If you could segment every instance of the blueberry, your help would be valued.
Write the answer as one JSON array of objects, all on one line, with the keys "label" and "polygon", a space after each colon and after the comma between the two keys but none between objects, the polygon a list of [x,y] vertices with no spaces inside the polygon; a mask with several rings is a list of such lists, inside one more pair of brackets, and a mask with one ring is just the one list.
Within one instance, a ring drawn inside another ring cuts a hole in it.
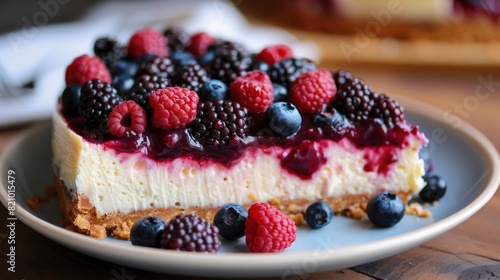
[{"label": "blueberry", "polygon": [[275,83],[273,83],[274,100],[273,101],[274,103],[279,102],[284,102],[288,101],[288,94],[287,89],[283,86],[279,84]]},{"label": "blueberry", "polygon": [[419,150],[419,156],[424,162],[424,169],[426,173],[430,173],[433,169],[433,165],[431,161],[431,157],[429,149],[426,147],[423,148]]},{"label": "blueberry", "polygon": [[161,237],[166,224],[164,220],[158,217],[152,216],[145,216],[135,222],[131,229],[130,234],[130,240],[133,245],[160,248]]},{"label": "blueberry", "polygon": [[194,56],[188,52],[179,50],[177,50],[172,53],[170,57],[175,61],[177,65],[182,66],[189,64],[198,64],[198,63]]},{"label": "blueberry", "polygon": [[269,69],[269,65],[267,63],[259,61],[254,61],[251,66],[252,70],[259,70],[265,72]]},{"label": "blueberry", "polygon": [[138,66],[139,65],[134,62],[125,60],[120,60],[117,65],[115,69],[114,68],[113,76],[127,76],[132,77],[136,74],[138,70]]},{"label": "blueberry", "polygon": [[72,117],[77,116],[79,115],[78,110],[79,101],[80,97],[80,91],[81,87],[75,84],[71,84],[67,86],[63,92],[62,97],[62,106],[63,114],[68,117]]},{"label": "blueberry", "polygon": [[322,228],[327,225],[331,222],[333,216],[333,212],[330,206],[324,202],[320,201],[311,204],[307,208],[304,215],[305,220],[310,227],[314,229]]},{"label": "blueberry", "polygon": [[199,92],[200,98],[204,101],[206,101],[218,99],[226,99],[227,97],[228,87],[222,81],[214,79],[213,79],[206,82],[202,88],[201,88]]},{"label": "blueberry", "polygon": [[419,196],[423,201],[430,202],[438,201],[440,199],[445,195],[447,187],[446,181],[439,176],[434,174],[428,174],[423,177],[427,185],[420,191]]},{"label": "blueberry", "polygon": [[147,63],[157,57],[157,55],[151,54],[145,54],[136,60],[136,63],[139,69],[141,68]]},{"label": "blueberry", "polygon": [[215,51],[212,51],[208,50],[205,54],[198,58],[198,63],[201,65],[205,65],[212,61],[215,57]]},{"label": "blueberry", "polygon": [[288,102],[278,102],[274,103],[267,109],[265,114],[267,123],[272,130],[277,133],[283,136],[287,137],[293,135],[298,132],[301,127],[302,119],[300,114],[298,110],[292,103]]},{"label": "blueberry", "polygon": [[405,213],[405,205],[403,201],[396,195],[392,193],[388,192],[382,192],[369,200],[366,210],[368,217],[374,224],[380,227],[391,227],[400,222],[403,217]]},{"label": "blueberry", "polygon": [[223,206],[218,210],[214,217],[213,223],[218,229],[221,236],[226,239],[231,240],[235,240],[240,238],[244,236],[245,224],[248,215],[248,211],[242,205],[230,203]]},{"label": "blueberry", "polygon": [[123,75],[121,76],[115,76],[112,83],[113,87],[117,90],[118,95],[122,96],[122,97],[131,89],[134,84],[134,80],[132,77]]}]

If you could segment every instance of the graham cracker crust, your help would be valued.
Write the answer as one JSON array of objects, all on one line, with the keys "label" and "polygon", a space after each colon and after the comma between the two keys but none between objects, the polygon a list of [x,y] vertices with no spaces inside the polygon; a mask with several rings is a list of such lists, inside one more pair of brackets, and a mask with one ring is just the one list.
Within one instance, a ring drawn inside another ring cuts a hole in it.
[{"label": "graham cracker crust", "polygon": [[[98,239],[102,239],[108,236],[120,239],[128,240],[130,237],[130,230],[135,221],[146,215],[152,215],[160,217],[167,221],[180,214],[186,214],[193,213],[211,222],[216,212],[220,206],[202,207],[192,207],[184,208],[177,206],[166,208],[158,208],[134,211],[127,213],[116,212],[103,215],[98,215],[94,206],[90,203],[89,198],[81,194],[73,194],[69,192],[64,183],[56,174],[55,178],[59,207],[64,217],[64,223],[67,229],[82,233]],[[362,194],[358,195],[346,195],[339,197],[329,197],[322,199],[329,204],[337,215],[344,215],[351,218],[358,219],[363,219],[366,215],[365,211],[367,202],[372,196],[367,194]],[[302,224],[304,220],[302,214],[305,210],[307,206],[315,201],[307,199],[300,199],[276,198],[266,202],[285,213],[298,225]],[[411,192],[401,192],[396,194],[406,203],[411,199]],[[250,207],[251,203],[244,205],[246,208]]]}]

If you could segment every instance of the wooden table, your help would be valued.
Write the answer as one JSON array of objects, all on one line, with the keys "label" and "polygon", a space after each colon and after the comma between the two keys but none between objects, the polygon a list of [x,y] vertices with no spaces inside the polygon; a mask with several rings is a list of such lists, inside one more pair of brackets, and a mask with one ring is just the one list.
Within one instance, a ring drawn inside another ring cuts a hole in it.
[{"label": "wooden table", "polygon": [[[500,192],[497,192],[490,202],[476,214],[465,222],[452,230],[416,248],[392,257],[356,267],[308,275],[311,279],[500,279]],[[333,69],[341,67],[350,69],[355,74],[362,77],[377,90],[389,93],[398,93],[431,104],[444,110],[455,110],[472,95],[481,77],[497,82],[490,97],[480,103],[477,110],[469,111],[465,119],[485,134],[500,151],[500,132],[499,128],[500,108],[500,71],[492,69],[457,69],[417,67],[391,67],[347,65],[325,63],[325,67]],[[159,274],[130,268],[92,258],[74,251],[55,243],[19,222],[16,231],[16,274],[8,272],[5,262],[7,251],[4,225],[0,230],[0,279],[169,279],[204,279],[197,277],[184,277]],[[0,130],[0,150],[2,150],[10,139],[25,126]],[[7,210],[0,206],[0,221],[6,221]]]}]

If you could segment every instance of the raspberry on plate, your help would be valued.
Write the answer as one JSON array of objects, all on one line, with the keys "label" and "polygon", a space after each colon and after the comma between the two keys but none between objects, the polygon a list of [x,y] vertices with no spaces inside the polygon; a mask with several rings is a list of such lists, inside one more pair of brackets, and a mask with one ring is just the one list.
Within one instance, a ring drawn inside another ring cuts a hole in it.
[{"label": "raspberry on plate", "polygon": [[149,97],[149,103],[151,107],[152,111],[151,123],[152,125],[166,130],[176,128],[190,123],[195,119],[197,106],[199,99],[198,94],[186,88],[176,87],[167,87],[167,88],[155,90]]},{"label": "raspberry on plate", "polygon": [[192,54],[197,57],[200,57],[206,53],[209,46],[217,42],[217,38],[213,37],[210,35],[204,32],[194,34],[191,38],[190,43],[188,47],[188,51]]},{"label": "raspberry on plate", "polygon": [[200,252],[215,253],[219,250],[221,243],[218,234],[218,229],[209,222],[193,214],[181,214],[170,220],[163,231],[161,243],[161,248],[180,251],[193,251]]},{"label": "raspberry on plate", "polygon": [[263,253],[268,252],[279,252],[291,246],[291,244],[296,240],[296,225],[288,216],[274,207],[266,203],[254,203],[248,210],[248,216],[245,225],[246,242],[248,249],[252,252],[259,252]]},{"label": "raspberry on plate", "polygon": [[260,53],[256,55],[255,60],[264,62],[268,64],[268,65],[272,65],[283,60],[292,58],[293,57],[293,53],[292,49],[288,46],[283,44],[277,44],[279,45],[275,45],[264,48]]},{"label": "raspberry on plate", "polygon": [[153,54],[159,57],[164,57],[168,56],[167,42],[166,39],[161,32],[155,29],[151,28],[145,28],[134,33],[130,39],[127,46],[127,54],[130,59],[135,60],[147,54]]},{"label": "raspberry on plate", "polygon": [[143,132],[146,128],[147,123],[146,114],[145,110],[139,105],[135,102],[131,100],[125,101],[114,107],[109,116],[107,122],[107,126],[110,133],[116,136],[121,137],[131,133],[139,134]]},{"label": "raspberry on plate", "polygon": [[72,63],[67,67],[65,77],[66,85],[72,84],[81,85],[87,81],[94,79],[99,79],[104,82],[111,83],[112,81],[111,75],[105,64],[96,56],[82,55],[74,59]]},{"label": "raspberry on plate", "polygon": [[333,78],[329,72],[320,68],[319,70],[307,72],[299,76],[292,84],[290,90],[290,100],[297,108],[301,113],[309,113],[311,114],[321,110],[322,106],[332,101],[336,93],[336,87]]},{"label": "raspberry on plate", "polygon": [[250,71],[245,75],[237,78],[230,86],[230,99],[239,103],[248,109],[250,113],[263,113],[270,107],[273,102],[273,86],[269,77],[266,73],[258,70]]}]

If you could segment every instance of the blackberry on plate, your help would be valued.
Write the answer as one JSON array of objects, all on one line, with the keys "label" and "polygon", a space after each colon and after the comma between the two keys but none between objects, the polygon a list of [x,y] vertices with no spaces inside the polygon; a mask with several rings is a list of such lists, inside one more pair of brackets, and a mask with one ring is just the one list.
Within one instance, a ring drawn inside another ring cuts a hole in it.
[{"label": "blackberry on plate", "polygon": [[374,101],[374,105],[370,113],[370,117],[377,118],[381,119],[388,127],[393,127],[398,124],[404,123],[405,121],[404,113],[403,109],[398,102],[392,99],[385,94],[381,94],[376,96]]},{"label": "blackberry on plate", "polygon": [[297,109],[292,103],[288,102],[278,102],[272,104],[265,112],[266,121],[269,127],[275,132],[282,136],[286,137],[291,136],[297,133],[301,127],[302,122],[302,118],[300,113]]},{"label": "blackberry on plate", "polygon": [[311,228],[316,229],[322,228],[330,223],[333,217],[333,212],[331,206],[326,203],[322,201],[318,201],[309,205],[306,209],[304,214],[304,218],[307,223]]},{"label": "blackberry on plate", "polygon": [[428,202],[432,202],[440,200],[444,196],[446,192],[447,187],[447,183],[444,179],[439,176],[435,174],[429,173],[431,174],[426,174],[423,178],[427,185],[420,191],[419,196],[423,201]]},{"label": "blackberry on plate", "polygon": [[108,128],[106,124],[108,116],[112,109],[122,101],[115,88],[110,84],[97,79],[93,79],[86,82],[82,85],[80,97],[80,103],[78,109],[80,114],[85,118],[87,126],[100,129],[101,131],[106,132]]},{"label": "blackberry on plate", "polygon": [[372,91],[371,88],[362,81],[358,79],[353,80],[348,82],[337,92],[332,104],[334,108],[346,116],[350,121],[357,122],[369,118],[373,108],[375,105],[375,98],[379,95]]},{"label": "blackberry on plate", "polygon": [[389,227],[393,226],[401,221],[404,216],[405,212],[405,205],[403,201],[395,194],[390,192],[382,192],[368,201],[366,209],[366,213],[371,221],[376,225],[380,227]]},{"label": "blackberry on plate", "polygon": [[167,40],[167,45],[169,49],[173,51],[180,50],[184,50],[189,43],[190,39],[190,36],[179,28],[175,27],[171,27],[166,29],[163,33],[164,36]]},{"label": "blackberry on plate", "polygon": [[227,100],[218,99],[213,101],[201,102],[198,105],[197,114],[195,119],[190,125],[191,132],[192,136],[200,142],[206,145],[219,148],[223,148],[228,146],[231,144],[237,144],[246,136],[248,129],[247,109],[238,103]]},{"label": "blackberry on plate", "polygon": [[350,72],[343,70],[338,70],[337,72],[333,73],[333,77],[336,85],[337,90],[340,90],[345,85],[352,82],[355,78]]},{"label": "blackberry on plate", "polygon": [[251,54],[240,46],[232,43],[226,43],[217,50],[213,59],[206,66],[207,72],[211,78],[223,81],[226,85],[230,85],[236,78],[245,75],[250,69],[252,62]]},{"label": "blackberry on plate", "polygon": [[175,74],[174,64],[170,58],[166,58],[154,57],[144,64],[138,71],[137,75],[142,75],[147,74],[152,75],[156,75],[171,79]]},{"label": "blackberry on plate", "polygon": [[145,216],[136,221],[133,225],[130,232],[130,240],[133,245],[149,247],[160,248],[161,242],[161,237],[166,224],[164,220],[158,217],[152,216]]},{"label": "blackberry on plate", "polygon": [[219,234],[218,229],[209,222],[193,214],[187,214],[185,215],[179,215],[170,220],[163,231],[161,243],[161,248],[165,249],[181,251],[190,251],[214,253],[219,250],[221,243],[219,239]]},{"label": "blackberry on plate", "polygon": [[166,88],[169,84],[169,81],[166,77],[154,75],[142,75],[138,77],[131,89],[125,96],[125,100],[133,100],[143,108],[149,113],[151,112],[149,102],[149,97],[154,90]]},{"label": "blackberry on plate", "polygon": [[248,210],[241,205],[232,203],[231,203],[222,206],[216,213],[214,217],[213,223],[218,229],[220,235],[224,238],[228,240],[236,240],[244,236],[245,224],[248,214]]},{"label": "blackberry on plate", "polygon": [[114,39],[107,37],[103,37],[96,40],[94,46],[94,52],[105,64],[112,73],[116,67],[121,59],[126,56],[126,50],[119,42]]},{"label": "blackberry on plate", "polygon": [[227,99],[228,93],[228,89],[227,85],[222,82],[222,81],[214,79],[211,79],[203,85],[198,93],[202,101],[206,101],[218,99]]},{"label": "blackberry on plate", "polygon": [[64,90],[62,94],[62,110],[65,116],[70,117],[78,116],[79,114],[78,109],[80,97],[80,91],[81,87],[79,85],[75,84],[69,84]]},{"label": "blackberry on plate", "polygon": [[310,60],[306,59],[290,58],[276,63],[269,68],[267,72],[273,83],[277,83],[283,85],[287,90],[297,77],[306,72],[316,70],[316,64]]},{"label": "blackberry on plate", "polygon": [[180,67],[173,79],[175,85],[182,87],[187,88],[193,91],[198,92],[201,88],[209,79],[205,70],[199,65],[196,63],[194,64],[187,64]]}]

